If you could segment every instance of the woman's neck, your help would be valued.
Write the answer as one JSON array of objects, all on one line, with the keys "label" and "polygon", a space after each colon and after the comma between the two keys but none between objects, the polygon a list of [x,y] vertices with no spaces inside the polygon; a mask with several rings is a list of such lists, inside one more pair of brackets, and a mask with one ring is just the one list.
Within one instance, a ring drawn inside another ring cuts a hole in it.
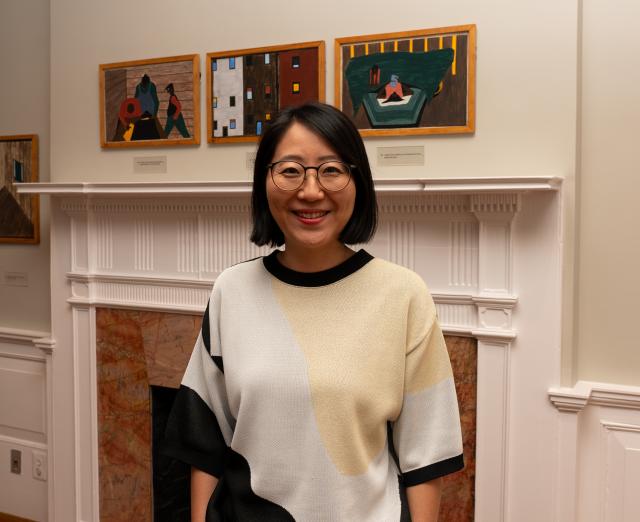
[{"label": "woman's neck", "polygon": [[278,254],[278,260],[284,266],[290,269],[300,272],[318,272],[332,268],[342,263],[352,256],[355,252],[343,244],[340,244],[330,250],[324,249],[320,249],[316,250],[307,248],[301,249],[285,245],[285,250]]}]

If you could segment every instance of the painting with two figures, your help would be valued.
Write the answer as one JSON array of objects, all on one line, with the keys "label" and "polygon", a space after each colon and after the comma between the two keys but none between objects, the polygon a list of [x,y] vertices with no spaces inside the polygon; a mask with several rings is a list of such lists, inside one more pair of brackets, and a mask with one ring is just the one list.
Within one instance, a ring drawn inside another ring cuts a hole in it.
[{"label": "painting with two figures", "polygon": [[198,55],[180,56],[100,65],[101,121],[101,143],[103,147],[136,147],[199,144],[199,62]]}]

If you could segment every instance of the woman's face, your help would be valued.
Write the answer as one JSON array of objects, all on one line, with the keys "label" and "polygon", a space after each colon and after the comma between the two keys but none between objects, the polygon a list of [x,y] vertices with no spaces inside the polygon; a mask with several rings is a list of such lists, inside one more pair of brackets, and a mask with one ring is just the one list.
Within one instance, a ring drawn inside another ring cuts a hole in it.
[{"label": "woman's face", "polygon": [[[266,180],[267,199],[271,214],[283,233],[287,249],[312,249],[321,254],[323,248],[327,252],[335,248],[342,248],[339,236],[353,213],[356,191],[353,178],[344,189],[336,192],[324,191],[317,181],[316,169],[308,170],[306,180],[300,189],[292,191],[283,191],[274,185],[272,177],[268,174]],[[305,166],[317,166],[324,162],[335,160],[342,160],[330,146],[319,136],[301,124],[294,122],[285,133],[276,148],[272,162],[284,160],[293,160]]]}]

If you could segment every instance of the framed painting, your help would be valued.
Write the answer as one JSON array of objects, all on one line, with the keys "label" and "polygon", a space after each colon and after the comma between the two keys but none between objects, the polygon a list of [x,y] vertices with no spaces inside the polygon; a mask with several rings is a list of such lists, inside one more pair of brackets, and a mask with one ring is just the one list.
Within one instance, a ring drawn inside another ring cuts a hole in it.
[{"label": "framed painting", "polygon": [[222,52],[208,53],[206,61],[207,75],[207,121],[208,143],[257,141],[265,129],[283,108],[311,101],[325,101],[325,52],[324,41],[302,43]]},{"label": "framed painting", "polygon": [[38,149],[38,135],[15,135],[13,136],[0,136],[0,176],[2,183],[0,190],[0,243],[17,243],[38,244],[40,239],[39,208],[39,195],[17,194],[16,184],[37,182],[39,162]]},{"label": "framed painting", "polygon": [[363,136],[472,133],[475,129],[475,69],[476,25],[459,26],[340,38],[335,40],[335,105],[351,118]]},{"label": "framed painting", "polygon": [[200,144],[200,94],[199,56],[195,54],[99,65],[100,83],[100,128],[101,144],[102,148],[146,147]]}]

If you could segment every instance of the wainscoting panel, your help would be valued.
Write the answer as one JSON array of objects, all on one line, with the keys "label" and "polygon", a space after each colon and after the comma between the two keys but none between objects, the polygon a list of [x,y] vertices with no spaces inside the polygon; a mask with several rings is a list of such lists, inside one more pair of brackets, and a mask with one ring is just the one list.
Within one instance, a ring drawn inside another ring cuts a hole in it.
[{"label": "wainscoting panel", "polygon": [[[48,472],[49,464],[47,440],[48,426],[47,401],[47,355],[34,344],[48,333],[0,328],[0,513],[40,522],[46,522],[48,509]],[[21,460],[21,473],[17,474],[11,472],[10,459],[12,449],[19,451]],[[41,463],[35,467],[34,459]]]}]

